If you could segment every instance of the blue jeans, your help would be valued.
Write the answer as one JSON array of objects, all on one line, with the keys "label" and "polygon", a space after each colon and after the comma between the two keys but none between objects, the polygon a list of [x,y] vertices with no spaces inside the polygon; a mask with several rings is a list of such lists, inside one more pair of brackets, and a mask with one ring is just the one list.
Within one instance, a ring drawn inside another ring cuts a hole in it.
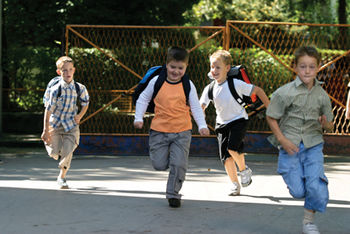
[{"label": "blue jeans", "polygon": [[278,173],[282,175],[284,181],[288,187],[290,194],[295,198],[305,198],[304,208],[320,212],[325,212],[329,198],[328,185],[328,180],[324,173],[324,169],[323,165],[324,161],[323,156],[323,142],[310,148],[305,148],[302,142],[299,147],[299,152],[293,155],[289,155],[283,148],[280,149],[278,163]]}]

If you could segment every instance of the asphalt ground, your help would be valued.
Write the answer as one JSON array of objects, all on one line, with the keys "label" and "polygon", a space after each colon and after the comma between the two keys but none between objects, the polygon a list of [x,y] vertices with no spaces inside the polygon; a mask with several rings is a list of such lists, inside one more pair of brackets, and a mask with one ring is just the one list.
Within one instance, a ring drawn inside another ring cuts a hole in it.
[{"label": "asphalt ground", "polygon": [[[160,172],[153,169],[148,156],[102,156],[82,155],[74,156],[72,167],[67,176],[70,189],[59,190],[56,183],[58,173],[57,162],[47,156],[43,148],[25,148],[20,146],[16,148],[0,147],[0,220],[0,234],[24,233],[28,234],[53,233],[141,233],[182,234],[260,233],[264,234],[285,233],[301,233],[303,213],[303,200],[292,199],[280,175],[276,173],[277,155],[266,155],[250,154],[246,156],[246,162],[253,171],[253,182],[249,187],[241,189],[241,195],[236,197],[228,196],[230,183],[220,162],[216,157],[190,157],[187,176],[182,189],[182,206],[178,208],[170,208],[165,197],[165,191],[168,171]],[[350,157],[325,156],[325,168],[329,183],[330,199],[326,213],[316,213],[315,221],[321,233],[350,233]]]}]

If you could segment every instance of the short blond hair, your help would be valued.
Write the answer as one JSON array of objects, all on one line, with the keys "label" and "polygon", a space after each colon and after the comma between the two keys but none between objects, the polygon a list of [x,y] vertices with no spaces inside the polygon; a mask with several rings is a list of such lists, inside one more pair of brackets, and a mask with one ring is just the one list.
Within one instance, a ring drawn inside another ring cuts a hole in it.
[{"label": "short blond hair", "polygon": [[219,50],[215,51],[210,57],[210,60],[218,58],[222,60],[222,62],[226,65],[231,65],[232,61],[232,57],[230,53],[226,50]]},{"label": "short blond hair", "polygon": [[64,64],[69,63],[73,63],[74,66],[74,63],[72,59],[73,58],[71,58],[67,56],[63,56],[61,57],[56,61],[56,65],[57,69],[61,69],[64,65]]}]

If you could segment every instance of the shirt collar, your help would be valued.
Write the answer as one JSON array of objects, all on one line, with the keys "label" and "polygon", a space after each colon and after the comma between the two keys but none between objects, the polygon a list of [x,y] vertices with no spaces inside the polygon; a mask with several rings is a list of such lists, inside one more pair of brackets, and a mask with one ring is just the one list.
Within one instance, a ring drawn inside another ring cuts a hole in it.
[{"label": "shirt collar", "polygon": [[[299,77],[300,76],[296,76],[295,81],[295,86],[298,87],[301,85],[303,85],[303,83]],[[315,78],[315,83],[313,87],[318,86],[320,85],[320,81]]]},{"label": "shirt collar", "polygon": [[66,88],[74,89],[74,80],[71,80],[73,81],[69,84],[65,82],[63,78],[60,80],[60,84],[62,87],[68,89]]}]

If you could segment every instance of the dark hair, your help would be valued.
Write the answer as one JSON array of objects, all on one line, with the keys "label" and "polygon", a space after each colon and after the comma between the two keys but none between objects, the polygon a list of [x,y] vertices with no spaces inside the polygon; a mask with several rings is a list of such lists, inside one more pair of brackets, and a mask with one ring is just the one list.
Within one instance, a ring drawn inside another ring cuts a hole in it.
[{"label": "dark hair", "polygon": [[174,47],[170,47],[168,50],[166,63],[168,63],[175,60],[176,61],[182,61],[186,63],[188,63],[189,58],[189,54],[187,50],[179,47],[173,46]]},{"label": "dark hair", "polygon": [[299,58],[306,55],[312,57],[316,58],[318,64],[320,64],[321,60],[321,56],[317,50],[314,46],[300,46],[294,53],[294,64],[297,65]]}]

